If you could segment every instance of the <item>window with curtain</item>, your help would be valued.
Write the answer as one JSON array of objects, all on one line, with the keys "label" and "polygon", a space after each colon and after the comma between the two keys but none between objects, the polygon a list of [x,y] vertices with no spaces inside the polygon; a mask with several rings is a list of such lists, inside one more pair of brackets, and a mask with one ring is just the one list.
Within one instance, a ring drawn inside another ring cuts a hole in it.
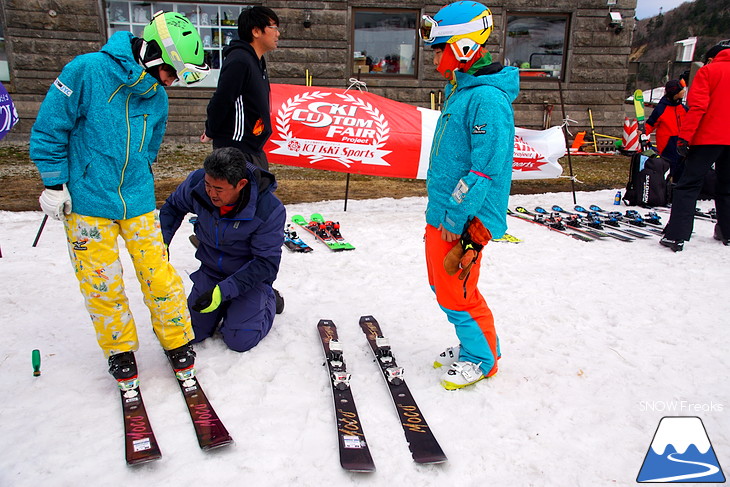
[{"label": "window with curtain", "polygon": [[527,77],[554,79],[562,79],[567,48],[569,16],[564,14],[508,13],[505,33],[504,64],[520,68],[520,76]]},{"label": "window with curtain", "polygon": [[417,29],[420,16],[419,10],[375,9],[353,9],[353,37],[351,57],[352,61],[352,70],[353,74],[380,76],[396,76],[401,75],[412,77],[417,76],[418,56],[418,44]]}]

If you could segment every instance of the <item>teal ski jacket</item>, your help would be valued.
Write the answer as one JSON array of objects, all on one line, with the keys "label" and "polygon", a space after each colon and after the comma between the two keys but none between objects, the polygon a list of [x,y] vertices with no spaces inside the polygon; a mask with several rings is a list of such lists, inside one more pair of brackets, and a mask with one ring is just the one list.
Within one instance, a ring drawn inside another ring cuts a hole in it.
[{"label": "teal ski jacket", "polygon": [[447,85],[445,91],[445,104],[437,124],[431,149],[427,181],[428,202],[426,212],[426,222],[437,228],[441,225],[450,232],[461,234],[470,218],[477,216],[489,230],[494,238],[501,238],[507,229],[506,213],[511,185],[515,130],[512,103],[519,93],[519,77],[517,68],[507,67],[494,63],[483,68],[472,75],[457,71],[455,77],[456,83]]},{"label": "teal ski jacket", "polygon": [[66,65],[47,93],[32,129],[30,144],[30,157],[37,166],[44,184],[48,186],[67,184],[72,200],[73,212],[83,215],[113,219],[129,219],[154,210],[156,205],[151,164],[155,159],[165,131],[168,112],[167,94],[161,85],[138,64],[132,53],[132,33],[116,32],[99,52],[80,55]]}]

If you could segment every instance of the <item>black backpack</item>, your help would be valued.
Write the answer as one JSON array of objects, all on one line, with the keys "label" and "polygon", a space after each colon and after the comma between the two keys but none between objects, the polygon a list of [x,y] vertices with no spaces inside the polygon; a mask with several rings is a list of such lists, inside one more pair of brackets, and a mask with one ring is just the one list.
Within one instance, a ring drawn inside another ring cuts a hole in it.
[{"label": "black backpack", "polygon": [[627,205],[647,207],[668,206],[671,200],[671,188],[669,179],[670,163],[656,154],[648,155],[641,153],[636,153],[631,158],[628,181],[623,199]]}]

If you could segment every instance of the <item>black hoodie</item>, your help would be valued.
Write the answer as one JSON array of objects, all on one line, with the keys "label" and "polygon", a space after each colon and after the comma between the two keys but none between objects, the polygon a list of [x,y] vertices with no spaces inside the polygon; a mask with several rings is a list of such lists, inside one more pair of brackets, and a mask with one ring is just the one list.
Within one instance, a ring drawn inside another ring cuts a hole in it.
[{"label": "black hoodie", "polygon": [[206,135],[214,140],[214,147],[234,146],[247,153],[260,153],[271,134],[270,101],[270,88],[265,58],[259,59],[251,45],[245,41],[234,40],[223,51],[224,58],[216,91],[209,102],[207,109]]}]

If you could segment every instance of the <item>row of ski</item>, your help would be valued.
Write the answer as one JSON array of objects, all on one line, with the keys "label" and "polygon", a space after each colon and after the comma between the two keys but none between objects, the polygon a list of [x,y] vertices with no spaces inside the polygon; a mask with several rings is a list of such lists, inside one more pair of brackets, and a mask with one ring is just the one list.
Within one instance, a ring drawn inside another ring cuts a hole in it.
[{"label": "row of ski", "polygon": [[[670,213],[669,208],[652,208],[643,216],[636,210],[627,210],[623,213],[616,211],[607,211],[596,205],[592,205],[587,209],[579,205],[574,206],[574,211],[565,210],[557,205],[553,205],[550,211],[538,206],[532,212],[523,207],[516,207],[514,211],[507,209],[507,215],[543,226],[558,233],[583,241],[592,241],[604,239],[614,239],[627,242],[663,235],[663,224],[659,213]],[[706,212],[696,209],[694,218],[716,222],[716,209]]]},{"label": "row of ski", "polygon": [[[342,345],[339,341],[336,325],[330,320],[320,320],[317,326],[325,355],[333,396],[341,467],[347,470],[358,472],[373,472],[375,467],[356,407],[350,384],[351,374],[347,371]],[[423,416],[405,381],[403,367],[398,366],[387,338],[383,336],[379,323],[373,316],[362,316],[359,321],[360,326],[365,335],[375,359],[380,368],[390,393],[414,461],[420,464],[437,464],[446,462],[447,458]]]},{"label": "row of ski", "polygon": [[605,239],[614,239],[624,242],[628,242],[662,235],[662,223],[661,218],[656,211],[651,211],[642,216],[637,210],[628,210],[624,213],[616,211],[607,211],[596,205],[592,205],[587,209],[579,205],[574,206],[574,211],[568,211],[557,205],[553,205],[550,211],[538,206],[532,211],[520,206],[513,211],[508,209],[508,215],[536,224],[543,226],[558,233],[583,241],[591,241]]},{"label": "row of ski", "polygon": [[[330,320],[320,320],[317,327],[323,348],[333,394],[340,463],[344,469],[357,472],[373,472],[375,467],[356,407],[350,385],[351,375],[347,370],[342,347],[338,337],[337,326]],[[371,316],[362,316],[359,322],[388,387],[414,461],[421,464],[434,464],[446,462],[447,458],[430,429],[405,381],[403,368],[397,364],[388,341],[383,335],[379,323]],[[138,465],[162,458],[161,451],[153,431],[142,397],[138,381],[135,387],[120,391],[124,420],[126,461],[128,465]],[[180,389],[185,399],[200,447],[206,451],[232,444],[233,440],[204,393],[197,376],[183,378],[177,377]]]},{"label": "row of ski", "polygon": [[[292,222],[298,225],[312,235],[329,249],[333,251],[338,251],[355,250],[354,246],[345,240],[340,231],[340,223],[325,219],[320,213],[313,213],[308,221],[301,215],[292,215]],[[313,251],[314,249],[301,239],[291,225],[287,223],[284,236],[284,245],[291,251],[304,253]]]}]

